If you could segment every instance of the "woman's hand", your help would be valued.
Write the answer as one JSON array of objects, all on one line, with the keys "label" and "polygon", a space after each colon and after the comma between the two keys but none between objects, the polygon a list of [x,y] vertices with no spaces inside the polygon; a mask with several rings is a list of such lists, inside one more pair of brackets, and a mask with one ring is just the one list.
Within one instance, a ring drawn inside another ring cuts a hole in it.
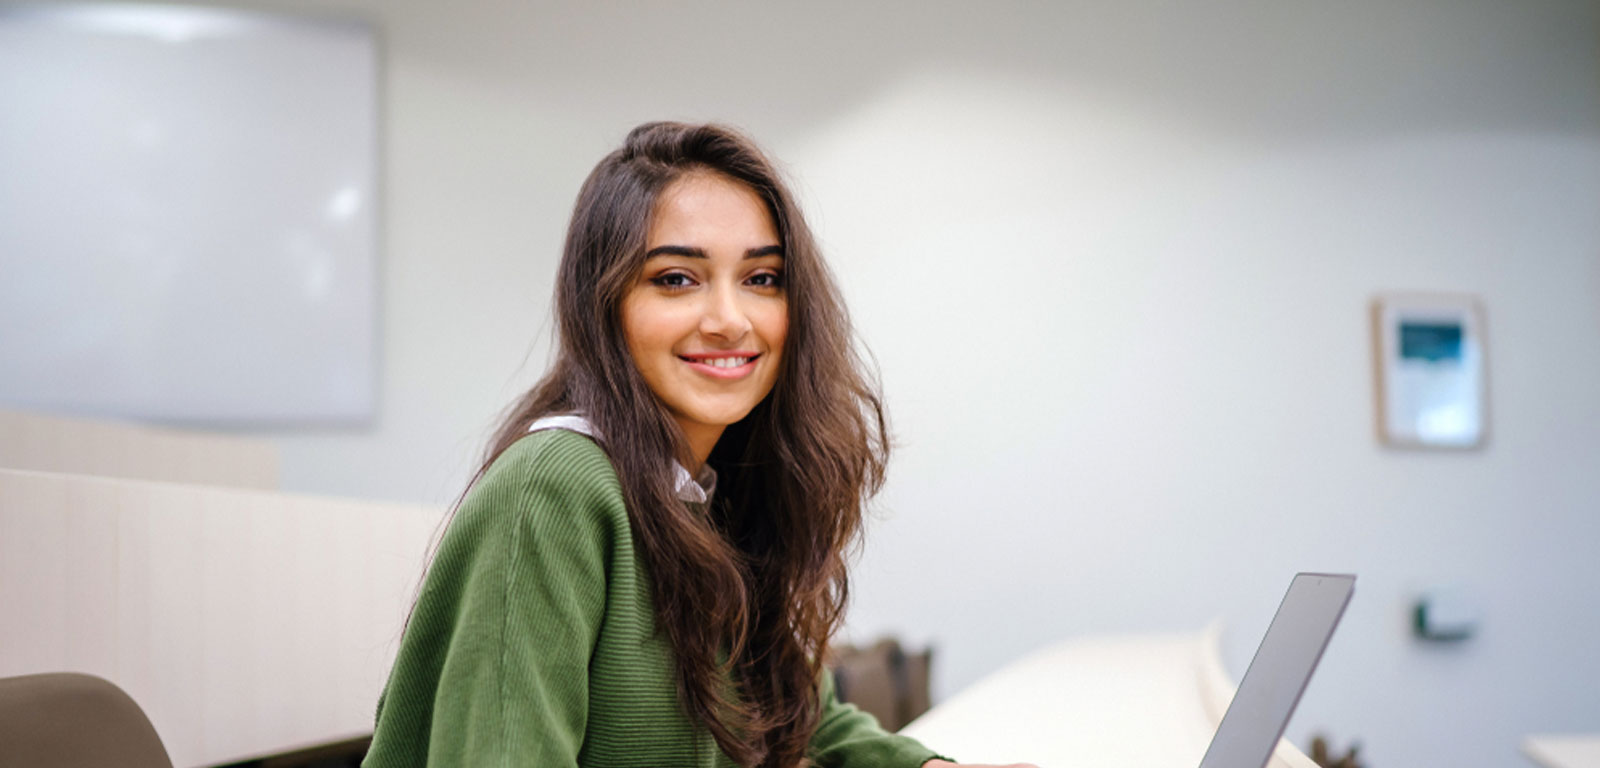
[{"label": "woman's hand", "polygon": [[937,759],[933,759],[923,764],[923,768],[1037,768],[1039,767],[1031,764],[1012,764],[1004,766],[983,765],[971,764],[959,764]]}]

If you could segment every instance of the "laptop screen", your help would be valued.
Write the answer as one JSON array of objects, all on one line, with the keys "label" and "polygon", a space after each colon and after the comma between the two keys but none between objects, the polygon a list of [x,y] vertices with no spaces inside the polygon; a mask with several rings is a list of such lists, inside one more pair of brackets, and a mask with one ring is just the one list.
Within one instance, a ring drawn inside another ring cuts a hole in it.
[{"label": "laptop screen", "polygon": [[1295,577],[1224,716],[1199,768],[1263,768],[1282,734],[1332,634],[1353,591],[1355,576],[1300,573]]}]

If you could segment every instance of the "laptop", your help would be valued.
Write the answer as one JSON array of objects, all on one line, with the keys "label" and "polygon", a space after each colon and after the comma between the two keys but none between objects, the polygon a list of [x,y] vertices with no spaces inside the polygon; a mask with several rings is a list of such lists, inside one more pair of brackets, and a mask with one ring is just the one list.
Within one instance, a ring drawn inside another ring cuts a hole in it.
[{"label": "laptop", "polygon": [[1353,593],[1355,575],[1301,573],[1295,576],[1234,696],[1200,764],[1200,768],[1264,768],[1277,745]]}]

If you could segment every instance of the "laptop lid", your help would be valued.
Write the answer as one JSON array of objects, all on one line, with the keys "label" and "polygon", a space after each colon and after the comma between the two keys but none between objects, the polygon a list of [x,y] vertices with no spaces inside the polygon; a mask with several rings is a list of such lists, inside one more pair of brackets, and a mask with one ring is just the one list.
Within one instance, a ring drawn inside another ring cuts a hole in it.
[{"label": "laptop lid", "polygon": [[1201,762],[1199,768],[1263,768],[1269,760],[1353,592],[1355,576],[1303,573],[1295,576],[1231,702]]}]

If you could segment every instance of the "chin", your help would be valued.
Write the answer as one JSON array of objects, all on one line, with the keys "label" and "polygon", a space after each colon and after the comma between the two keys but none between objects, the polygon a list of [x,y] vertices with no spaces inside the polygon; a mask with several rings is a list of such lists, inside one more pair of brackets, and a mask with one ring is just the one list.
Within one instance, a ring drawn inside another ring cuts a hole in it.
[{"label": "chin", "polygon": [[726,407],[697,409],[689,413],[689,417],[697,423],[722,427],[727,427],[744,419],[753,410],[754,405],[746,407]]},{"label": "chin", "polygon": [[742,420],[750,413],[749,409],[735,413],[731,412],[709,415],[700,421],[702,423],[716,425],[724,428],[732,425]]}]

